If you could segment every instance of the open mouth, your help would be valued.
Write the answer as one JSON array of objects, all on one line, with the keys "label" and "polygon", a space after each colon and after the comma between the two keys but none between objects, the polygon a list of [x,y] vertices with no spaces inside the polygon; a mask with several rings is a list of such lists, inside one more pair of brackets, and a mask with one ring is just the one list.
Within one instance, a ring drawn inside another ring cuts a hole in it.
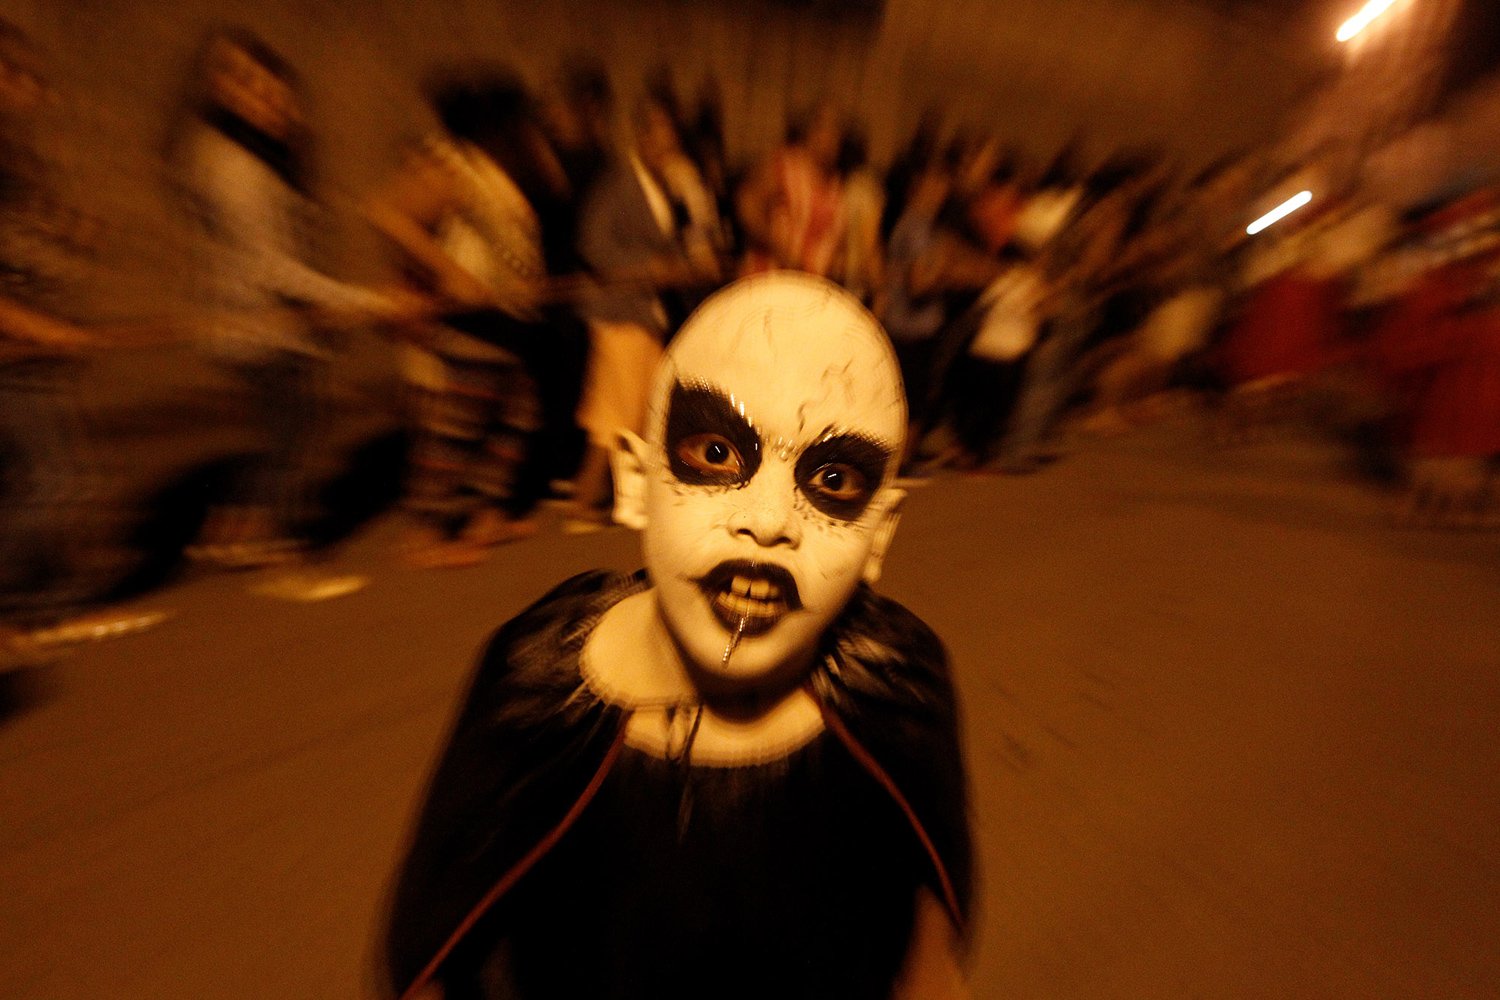
[{"label": "open mouth", "polygon": [[740,560],[731,560],[720,564],[696,582],[707,596],[711,611],[728,632],[750,636],[762,634],[774,627],[786,614],[802,608],[795,581],[789,572],[777,565]]}]

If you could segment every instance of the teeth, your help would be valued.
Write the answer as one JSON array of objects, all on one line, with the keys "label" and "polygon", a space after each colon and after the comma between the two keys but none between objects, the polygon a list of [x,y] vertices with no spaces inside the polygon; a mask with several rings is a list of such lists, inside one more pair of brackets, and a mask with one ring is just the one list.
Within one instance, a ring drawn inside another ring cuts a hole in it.
[{"label": "teeth", "polygon": [[732,594],[725,596],[722,600],[723,605],[732,616],[749,616],[755,612],[756,607],[749,599]]},{"label": "teeth", "polygon": [[728,595],[738,598],[748,599],[754,601],[777,601],[781,599],[781,589],[767,580],[736,575],[731,581],[726,591]]},{"label": "teeth", "polygon": [[771,601],[761,600],[746,596],[732,593],[725,593],[718,596],[718,604],[732,617],[765,617],[769,614],[773,614],[777,610],[775,603]]}]

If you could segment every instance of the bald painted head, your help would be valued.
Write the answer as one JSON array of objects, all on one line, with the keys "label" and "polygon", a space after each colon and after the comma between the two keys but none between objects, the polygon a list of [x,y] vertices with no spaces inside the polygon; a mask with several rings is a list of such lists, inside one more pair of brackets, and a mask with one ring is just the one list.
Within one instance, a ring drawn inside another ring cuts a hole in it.
[{"label": "bald painted head", "polygon": [[627,434],[616,462],[617,520],[643,531],[645,559],[662,618],[690,665],[723,681],[748,685],[808,667],[824,634],[862,581],[876,581],[905,495],[892,485],[906,427],[906,407],[895,357],[879,324],[854,298],[823,279],[793,272],[779,272],[741,280],[712,297],[687,321],[655,377],[644,440]]}]

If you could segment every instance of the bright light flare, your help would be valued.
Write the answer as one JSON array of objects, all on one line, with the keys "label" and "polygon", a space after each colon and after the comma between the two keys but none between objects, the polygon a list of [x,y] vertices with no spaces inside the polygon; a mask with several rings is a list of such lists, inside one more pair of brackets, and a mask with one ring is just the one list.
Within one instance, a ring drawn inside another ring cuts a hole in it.
[{"label": "bright light flare", "polygon": [[1347,42],[1361,32],[1372,22],[1393,5],[1394,0],[1369,0],[1355,15],[1351,17],[1338,29],[1336,37],[1339,42]]},{"label": "bright light flare", "polygon": [[1279,205],[1247,226],[1246,231],[1247,235],[1255,235],[1295,211],[1307,205],[1312,199],[1312,193],[1308,190],[1303,190]]}]

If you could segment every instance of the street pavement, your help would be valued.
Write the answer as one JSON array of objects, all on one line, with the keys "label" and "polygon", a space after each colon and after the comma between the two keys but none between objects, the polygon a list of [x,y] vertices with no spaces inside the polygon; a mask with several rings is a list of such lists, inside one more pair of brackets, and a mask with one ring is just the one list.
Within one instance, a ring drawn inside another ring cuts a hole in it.
[{"label": "street pavement", "polygon": [[[1034,477],[943,477],[913,491],[881,588],[923,616],[947,642],[963,699],[981,881],[970,981],[976,998],[1479,998],[1500,996],[1500,740],[1500,535],[1395,528],[1389,498],[1346,472],[1337,448],[1296,438],[1224,450],[1190,421],[1089,446]],[[371,576],[366,590],[326,604],[288,604],[250,593],[254,576],[192,573],[135,603],[175,615],[152,631],[82,647],[54,666],[10,679],[27,701],[0,729],[0,997],[33,1000],[352,998],[371,996],[371,952],[386,888],[420,789],[485,635],[556,582],[587,568],[637,566],[637,538],[622,528],[583,537],[552,531],[502,549],[478,569],[424,573],[401,568],[392,555],[400,524],[380,518],[333,553],[332,567]]]}]

